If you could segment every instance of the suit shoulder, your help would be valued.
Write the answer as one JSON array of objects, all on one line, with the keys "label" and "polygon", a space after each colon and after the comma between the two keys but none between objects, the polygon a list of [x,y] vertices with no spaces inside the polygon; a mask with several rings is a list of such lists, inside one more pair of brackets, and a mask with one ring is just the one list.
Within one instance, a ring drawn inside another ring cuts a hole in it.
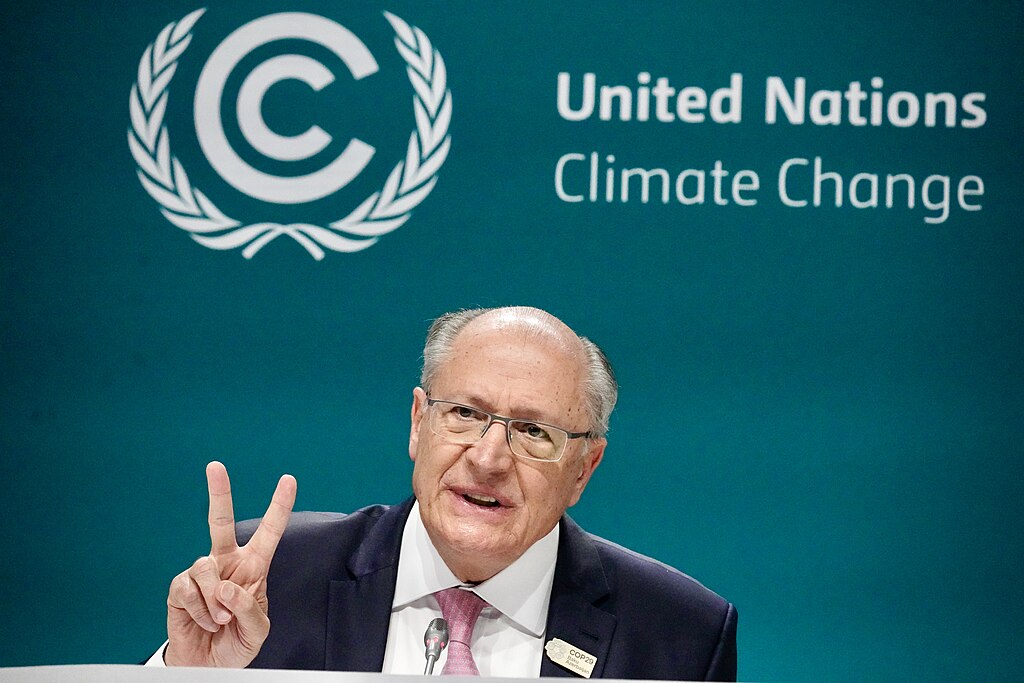
[{"label": "suit shoulder", "polygon": [[588,537],[593,543],[600,557],[609,582],[620,589],[627,588],[634,595],[648,594],[669,608],[683,606],[708,614],[725,614],[730,609],[730,603],[694,578],[671,566],[653,558],[629,549],[606,539],[587,533]]},{"label": "suit shoulder", "polygon": [[616,660],[616,667],[605,671],[609,677],[667,680],[736,680],[736,631],[738,615],[734,606],[690,576],[662,562],[628,549],[602,538],[586,534],[597,555],[609,590],[598,606],[616,616],[616,637],[609,654],[609,661]]},{"label": "suit shoulder", "polygon": [[[348,514],[328,512],[294,512],[274,554],[268,579],[278,593],[288,590],[285,586],[294,585],[297,577],[305,577],[309,580],[321,582],[348,577],[350,561],[365,547],[365,540],[374,535],[375,528],[392,507],[381,505],[373,505]],[[258,526],[259,520],[248,520],[235,527],[239,545],[246,543]]]},{"label": "suit shoulder", "polygon": [[[294,512],[290,517],[287,528],[281,540],[281,544],[304,544],[310,542],[321,542],[331,539],[343,540],[363,533],[390,508],[385,505],[371,505],[349,513],[323,512]],[[261,520],[257,518],[243,521],[236,525],[236,536],[240,544],[247,542],[258,526]]]}]

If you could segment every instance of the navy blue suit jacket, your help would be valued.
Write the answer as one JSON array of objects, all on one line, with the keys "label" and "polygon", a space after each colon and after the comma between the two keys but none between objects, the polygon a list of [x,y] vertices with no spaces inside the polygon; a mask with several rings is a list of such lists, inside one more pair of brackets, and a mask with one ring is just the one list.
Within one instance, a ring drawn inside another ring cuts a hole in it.
[{"label": "navy blue suit jacket", "polygon": [[[676,570],[582,531],[568,516],[563,516],[545,639],[557,637],[596,656],[593,677],[680,680],[735,680],[737,611],[731,604]],[[272,562],[267,586],[271,632],[252,666],[262,668],[367,671],[382,670],[396,579],[402,533],[413,499],[395,507],[372,506],[348,515],[329,513],[294,513]],[[544,656],[540,676],[575,676]],[[256,528],[255,520],[238,525],[239,542],[246,540]]]}]

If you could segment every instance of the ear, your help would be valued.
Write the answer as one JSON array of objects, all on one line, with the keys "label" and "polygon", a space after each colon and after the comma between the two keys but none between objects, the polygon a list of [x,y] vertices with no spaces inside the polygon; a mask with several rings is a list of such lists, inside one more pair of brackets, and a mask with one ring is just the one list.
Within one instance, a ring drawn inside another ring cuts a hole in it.
[{"label": "ear", "polygon": [[411,420],[409,442],[409,455],[411,460],[415,462],[417,453],[420,427],[426,407],[426,395],[424,391],[420,386],[413,389],[413,400],[411,408]]},{"label": "ear", "polygon": [[591,477],[603,458],[603,455],[607,442],[604,438],[590,440],[587,450],[581,454],[579,466],[580,470],[573,484],[574,488],[569,505],[570,507],[576,504],[580,498]]}]

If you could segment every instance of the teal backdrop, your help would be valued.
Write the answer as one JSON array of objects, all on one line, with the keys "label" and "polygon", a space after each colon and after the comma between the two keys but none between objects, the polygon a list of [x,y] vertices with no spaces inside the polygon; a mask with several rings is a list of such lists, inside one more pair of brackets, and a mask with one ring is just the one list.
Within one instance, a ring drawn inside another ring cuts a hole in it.
[{"label": "teal backdrop", "polygon": [[[220,458],[231,472],[238,518],[261,515],[278,476],[291,472],[299,483],[297,508],[345,511],[409,496],[406,424],[423,335],[431,318],[454,308],[523,303],[546,308],[598,342],[614,362],[622,386],[606,457],[573,516],[588,530],[670,563],[734,602],[740,611],[739,674],[744,680],[1016,680],[1024,653],[1024,6],[1021,3],[212,2],[189,27],[183,19],[203,6],[181,2],[8,3],[0,26],[0,665],[140,662],[163,641],[169,579],[208,550],[204,463]],[[297,177],[323,168],[357,137],[376,149],[366,168],[340,190],[296,205],[256,199],[224,180],[199,143],[193,105],[204,64],[233,30],[274,12],[312,12],[348,28],[377,59],[378,72],[359,80],[325,47],[297,37],[268,43],[242,56],[223,83],[222,115],[225,138],[243,162],[270,175]],[[319,242],[293,227],[245,257],[247,225],[319,226],[344,218],[385,185],[414,135],[413,165],[451,141],[429,196],[401,187],[396,214],[412,216],[368,248],[313,257]],[[270,158],[250,143],[235,106],[249,73],[282,53],[320,62],[336,78],[320,91],[294,79],[270,85],[258,109],[267,128],[294,137],[316,124],[333,137],[327,146],[304,161]],[[201,244],[208,222],[177,227],[161,213],[187,185],[236,222],[238,246],[220,250]],[[385,10],[418,28],[444,60],[415,90]],[[128,144],[164,129],[167,146],[147,153],[155,165],[182,170],[171,194],[152,196],[140,181],[140,153]],[[166,25],[171,81],[149,82],[138,65]],[[132,87],[155,96],[132,117]],[[587,112],[587,74],[593,74],[593,112]]]}]

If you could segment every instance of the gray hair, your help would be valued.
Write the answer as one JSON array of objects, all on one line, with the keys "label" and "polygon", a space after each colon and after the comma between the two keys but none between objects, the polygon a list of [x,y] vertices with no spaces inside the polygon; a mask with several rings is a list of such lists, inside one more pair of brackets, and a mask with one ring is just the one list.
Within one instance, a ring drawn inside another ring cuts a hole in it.
[{"label": "gray hair", "polygon": [[[607,434],[610,417],[617,400],[618,387],[611,364],[601,349],[589,339],[573,332],[580,345],[585,376],[581,388],[590,425],[589,430],[599,437],[603,437]],[[423,362],[420,383],[425,392],[430,393],[432,384],[442,366],[450,357],[457,336],[471,322],[485,313],[500,310],[516,310],[511,307],[506,309],[492,308],[467,309],[446,313],[434,320],[428,330],[423,351]],[[538,325],[527,325],[527,330],[536,329]],[[533,309],[556,320],[553,316],[537,309]]]}]

